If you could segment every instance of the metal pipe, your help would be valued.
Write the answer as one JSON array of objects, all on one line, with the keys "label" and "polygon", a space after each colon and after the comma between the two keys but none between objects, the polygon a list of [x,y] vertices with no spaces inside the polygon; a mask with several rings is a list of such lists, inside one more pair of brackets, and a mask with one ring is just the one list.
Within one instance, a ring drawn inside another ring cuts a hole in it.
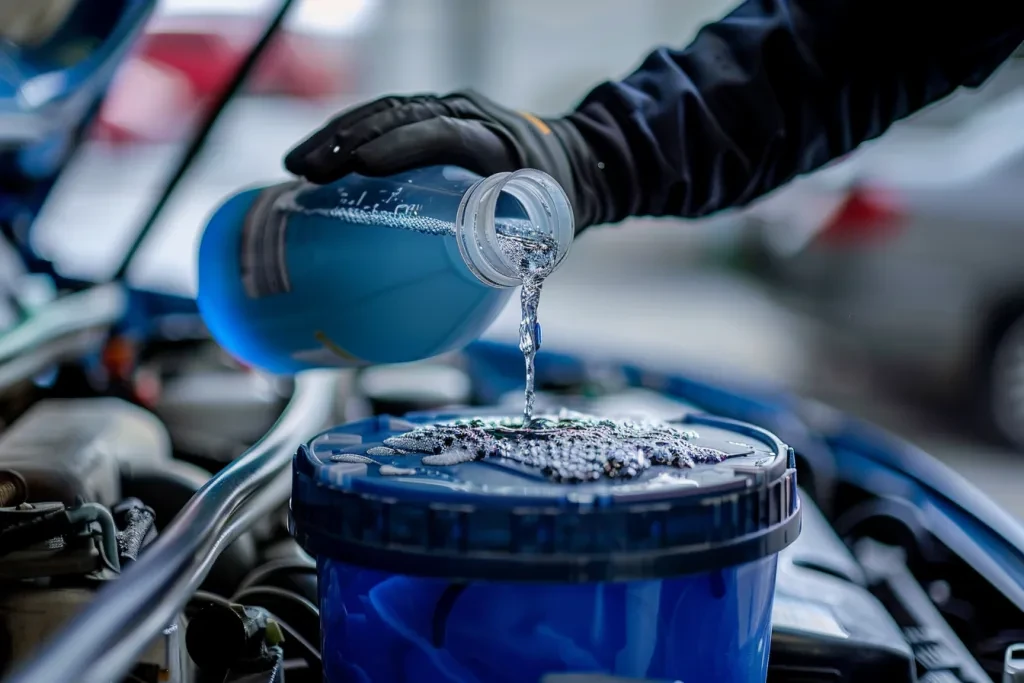
[{"label": "metal pipe", "polygon": [[95,662],[117,648],[119,642],[130,635],[132,643],[154,639],[171,619],[149,619],[153,613],[179,610],[188,598],[185,592],[198,576],[200,583],[210,565],[223,549],[242,520],[249,524],[271,511],[267,506],[287,499],[287,485],[276,482],[288,468],[297,445],[323,427],[331,416],[336,385],[336,374],[326,371],[312,371],[298,377],[292,398],[276,424],[260,441],[203,486],[158,538],[120,577],[100,590],[93,602],[42,648],[34,658],[18,667],[4,683],[45,683],[78,680]]}]

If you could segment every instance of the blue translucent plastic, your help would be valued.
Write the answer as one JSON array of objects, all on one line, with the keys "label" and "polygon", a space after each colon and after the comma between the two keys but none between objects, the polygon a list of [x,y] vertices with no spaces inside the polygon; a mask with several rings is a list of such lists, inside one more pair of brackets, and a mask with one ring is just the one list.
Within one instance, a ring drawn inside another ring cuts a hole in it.
[{"label": "blue translucent plastic", "polygon": [[424,463],[421,455],[380,448],[383,443],[422,424],[445,423],[475,414],[469,411],[372,417],[328,430],[299,447],[294,463],[290,529],[298,541],[318,562],[324,672],[326,682],[558,683],[557,674],[598,674],[630,681],[739,682],[766,679],[777,554],[799,535],[800,516],[792,451],[774,436],[751,425],[700,414],[684,414],[676,423],[693,445],[721,451],[723,459],[680,469],[657,464],[634,479],[610,478],[573,484],[552,481],[534,468],[493,456],[453,465]]},{"label": "blue translucent plastic", "polygon": [[443,579],[410,577],[361,568],[330,559],[319,562],[324,673],[326,683],[537,683],[548,673],[602,673],[634,679],[691,683],[722,683],[764,681],[767,670],[777,554],[739,566],[671,579],[591,584],[474,583],[459,586]]},{"label": "blue translucent plastic", "polygon": [[[381,179],[349,176],[331,186],[305,186],[296,199],[305,209],[285,211],[282,252],[291,290],[253,298],[243,285],[241,260],[244,230],[255,214],[271,221],[271,213],[249,212],[263,189],[248,190],[229,199],[212,217],[203,236],[199,253],[199,308],[212,335],[228,351],[242,361],[275,373],[292,373],[309,368],[420,360],[462,347],[480,335],[503,308],[513,290],[485,286],[466,268],[453,233],[436,228],[454,223],[461,198],[480,177],[460,169],[435,167]],[[421,223],[425,217],[436,231],[432,233],[388,226]],[[498,207],[514,218],[518,206]]]}]

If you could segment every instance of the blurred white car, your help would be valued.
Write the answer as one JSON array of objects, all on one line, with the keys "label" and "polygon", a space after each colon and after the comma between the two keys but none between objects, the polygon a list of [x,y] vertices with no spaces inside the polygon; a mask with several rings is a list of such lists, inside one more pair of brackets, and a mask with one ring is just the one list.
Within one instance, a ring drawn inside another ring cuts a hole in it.
[{"label": "blurred white car", "polygon": [[997,99],[954,127],[903,126],[838,163],[791,185],[746,210],[746,245],[759,267],[789,303],[812,314],[861,350],[892,378],[904,380],[930,397],[953,399],[985,418],[1002,436],[1024,449],[1024,92],[1023,88]]}]

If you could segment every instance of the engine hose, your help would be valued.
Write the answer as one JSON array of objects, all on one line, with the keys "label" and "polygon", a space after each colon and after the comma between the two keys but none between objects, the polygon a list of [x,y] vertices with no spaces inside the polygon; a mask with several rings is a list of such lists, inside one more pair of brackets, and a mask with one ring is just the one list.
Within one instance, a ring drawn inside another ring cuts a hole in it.
[{"label": "engine hose", "polygon": [[77,507],[68,509],[67,516],[72,525],[98,523],[101,529],[101,550],[112,570],[120,573],[120,565],[117,541],[117,529],[112,515],[109,509],[97,503],[85,503]]},{"label": "engine hose", "polygon": [[97,523],[100,527],[100,551],[105,564],[113,571],[120,572],[120,565],[117,542],[117,530],[112,514],[106,507],[96,503],[83,503],[76,507],[59,509],[42,515],[17,526],[11,527],[0,532],[2,555],[54,537],[65,535],[77,527]]}]

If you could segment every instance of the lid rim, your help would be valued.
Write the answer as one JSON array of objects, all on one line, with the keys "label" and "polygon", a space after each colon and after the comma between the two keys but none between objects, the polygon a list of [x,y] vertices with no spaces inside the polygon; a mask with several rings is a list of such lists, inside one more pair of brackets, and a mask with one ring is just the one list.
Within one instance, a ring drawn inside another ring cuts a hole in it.
[{"label": "lid rim", "polygon": [[737,566],[775,555],[792,543],[798,537],[802,523],[802,507],[798,505],[792,515],[767,531],[759,531],[714,547],[686,546],[665,551],[629,551],[617,554],[594,554],[514,555],[497,552],[445,552],[429,549],[412,550],[383,547],[303,533],[293,516],[289,517],[290,529],[301,546],[320,561],[342,562],[369,569],[425,578],[442,578],[454,581],[498,581],[523,583],[559,582],[570,583],[639,581],[683,577]]},{"label": "lid rim", "polygon": [[756,466],[732,465],[734,481],[687,489],[687,494],[611,495],[600,504],[537,496],[525,504],[519,497],[485,496],[478,493],[433,498],[413,489],[404,497],[397,481],[392,492],[365,489],[367,465],[330,462],[331,454],[377,443],[390,434],[405,432],[419,424],[457,419],[452,413],[401,417],[379,416],[323,433],[300,448],[294,462],[293,493],[289,522],[293,535],[308,552],[325,558],[410,575],[460,577],[479,580],[550,581],[629,580],[672,576],[732,566],[777,553],[797,538],[801,516],[792,450],[764,429],[724,418],[690,415],[672,424],[703,425],[759,441],[764,458]]}]

